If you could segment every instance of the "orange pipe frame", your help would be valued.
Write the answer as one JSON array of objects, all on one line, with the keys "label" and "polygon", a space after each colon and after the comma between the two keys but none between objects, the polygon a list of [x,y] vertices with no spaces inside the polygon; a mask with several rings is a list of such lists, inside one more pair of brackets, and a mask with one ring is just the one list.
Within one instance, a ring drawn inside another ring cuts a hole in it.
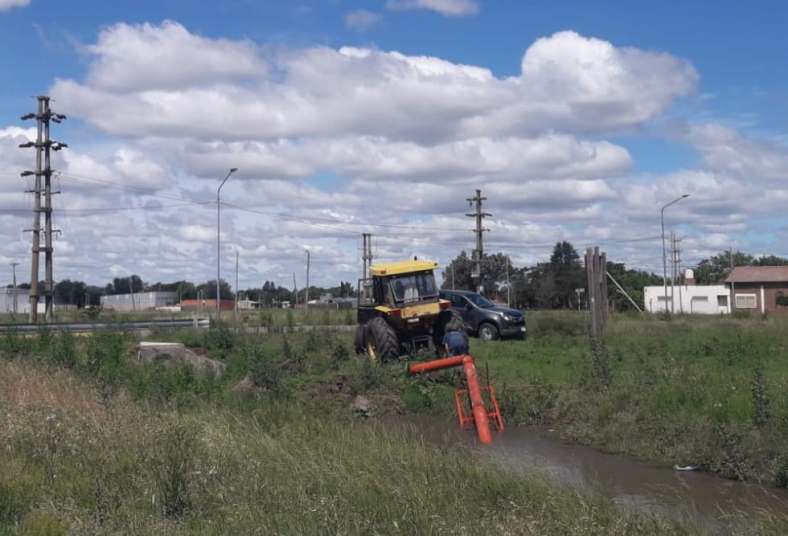
[{"label": "orange pipe frame", "polygon": [[485,444],[492,444],[492,436],[489,425],[488,414],[483,399],[481,389],[479,385],[476,369],[472,356],[468,355],[462,355],[421,363],[411,364],[408,369],[410,374],[422,373],[462,365],[465,373],[468,386],[468,390],[471,401],[472,412],[478,436],[480,441]]}]

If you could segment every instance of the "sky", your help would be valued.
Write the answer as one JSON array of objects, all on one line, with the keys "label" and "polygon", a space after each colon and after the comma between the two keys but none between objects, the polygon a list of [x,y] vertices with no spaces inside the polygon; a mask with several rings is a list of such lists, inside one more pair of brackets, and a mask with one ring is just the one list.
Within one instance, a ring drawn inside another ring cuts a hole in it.
[{"label": "sky", "polygon": [[287,286],[305,281],[305,250],[311,251],[311,283],[328,286],[360,277],[361,233],[372,233],[375,260],[394,260],[416,256],[446,263],[475,244],[467,199],[479,188],[486,197],[485,251],[507,253],[520,266],[547,260],[555,241],[568,240],[579,250],[599,245],[611,260],[661,273],[660,207],[683,194],[690,196],[665,211],[665,228],[680,235],[682,265],[688,267],[731,246],[753,254],[788,255],[788,72],[786,68],[788,9],[784,2],[656,2],[652,3],[449,0],[339,0],[279,2],[232,0],[211,3],[180,0],[55,2],[50,0],[0,0],[0,283],[11,278],[11,262],[19,262],[18,281],[30,278],[31,181],[19,175],[34,166],[34,150],[17,147],[35,136],[35,124],[19,118],[35,108],[35,95],[51,95],[53,109],[69,118],[52,128],[52,137],[70,146],[54,155],[55,181],[55,279],[76,279],[102,285],[113,278],[139,274],[146,282],[213,279],[216,273],[216,189],[230,168],[239,168],[222,189],[222,276],[234,283],[234,263],[238,253],[240,288],[260,286],[265,279]]}]

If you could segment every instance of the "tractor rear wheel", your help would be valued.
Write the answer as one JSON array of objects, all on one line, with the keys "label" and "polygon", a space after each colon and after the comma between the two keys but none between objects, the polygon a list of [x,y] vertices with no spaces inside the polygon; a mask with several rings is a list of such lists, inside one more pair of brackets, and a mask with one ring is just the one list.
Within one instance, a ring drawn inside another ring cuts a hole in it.
[{"label": "tractor rear wheel", "polygon": [[396,333],[392,327],[381,317],[377,317],[369,321],[367,325],[365,341],[368,354],[371,359],[377,359],[385,361],[399,358],[399,341]]},{"label": "tractor rear wheel", "polygon": [[357,327],[354,338],[354,347],[356,354],[362,354],[366,352],[366,325],[360,323]]}]

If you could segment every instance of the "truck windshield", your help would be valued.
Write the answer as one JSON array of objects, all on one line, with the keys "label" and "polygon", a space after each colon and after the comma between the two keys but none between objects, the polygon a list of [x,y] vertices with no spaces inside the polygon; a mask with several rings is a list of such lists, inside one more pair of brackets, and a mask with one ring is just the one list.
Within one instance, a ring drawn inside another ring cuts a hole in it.
[{"label": "truck windshield", "polygon": [[494,303],[482,296],[478,294],[467,294],[465,297],[478,307],[483,308],[491,308],[496,307]]},{"label": "truck windshield", "polygon": [[434,276],[432,272],[425,272],[391,277],[390,284],[396,302],[412,302],[437,296],[437,290],[435,284]]}]

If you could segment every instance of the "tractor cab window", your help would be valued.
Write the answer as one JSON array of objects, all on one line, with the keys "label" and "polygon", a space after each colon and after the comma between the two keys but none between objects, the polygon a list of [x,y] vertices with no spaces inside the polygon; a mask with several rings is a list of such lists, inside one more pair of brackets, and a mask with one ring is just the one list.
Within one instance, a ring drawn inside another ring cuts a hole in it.
[{"label": "tractor cab window", "polygon": [[434,276],[432,272],[424,272],[420,273],[410,274],[399,276],[395,276],[390,279],[390,288],[396,302],[402,302],[406,303],[413,302],[429,298],[436,297],[438,293],[435,284]]}]

